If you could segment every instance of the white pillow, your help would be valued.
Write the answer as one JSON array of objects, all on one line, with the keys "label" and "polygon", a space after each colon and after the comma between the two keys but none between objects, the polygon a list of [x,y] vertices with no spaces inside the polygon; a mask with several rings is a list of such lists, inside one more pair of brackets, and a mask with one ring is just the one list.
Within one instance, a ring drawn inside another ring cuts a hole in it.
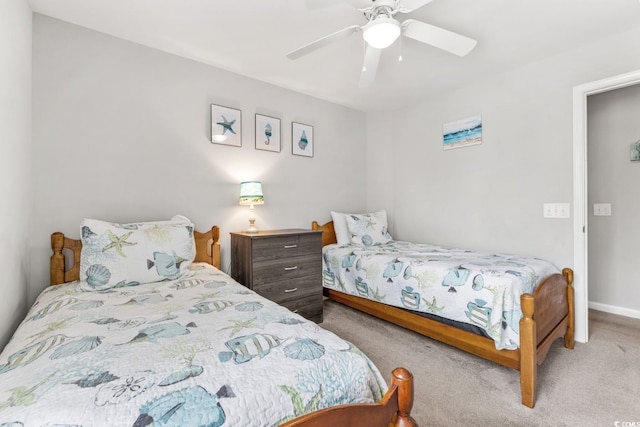
[{"label": "white pillow", "polygon": [[351,243],[364,246],[368,246],[384,244],[392,240],[392,238],[388,231],[387,215],[385,210],[381,210],[373,213],[359,214],[348,214],[346,217],[347,226],[351,239]]},{"label": "white pillow", "polygon": [[332,221],[333,219],[334,230],[336,235],[337,245],[346,245],[351,243],[351,238],[347,227],[346,216],[349,214],[339,212],[331,211]]},{"label": "white pillow", "polygon": [[120,224],[91,219],[84,219],[81,224],[82,247],[80,265],[80,279],[84,288],[90,290],[103,290],[115,287],[127,286],[178,278],[195,259],[195,242],[193,237],[194,225],[188,218],[177,214],[171,220],[163,221]]}]

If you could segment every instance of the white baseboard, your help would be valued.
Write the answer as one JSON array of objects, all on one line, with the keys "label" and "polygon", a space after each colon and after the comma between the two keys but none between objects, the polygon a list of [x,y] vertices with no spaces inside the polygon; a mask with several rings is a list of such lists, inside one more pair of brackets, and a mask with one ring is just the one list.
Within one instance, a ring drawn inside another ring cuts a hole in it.
[{"label": "white baseboard", "polygon": [[640,310],[629,309],[627,308],[615,306],[599,303],[593,302],[589,302],[588,307],[595,310],[628,317],[640,319]]}]

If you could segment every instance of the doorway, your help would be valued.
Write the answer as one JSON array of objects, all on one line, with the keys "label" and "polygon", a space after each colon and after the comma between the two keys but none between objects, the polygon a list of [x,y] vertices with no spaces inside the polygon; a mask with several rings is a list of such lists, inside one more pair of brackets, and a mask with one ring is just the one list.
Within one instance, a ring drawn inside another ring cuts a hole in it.
[{"label": "doorway", "polygon": [[577,86],[573,90],[573,169],[574,173],[573,186],[573,195],[574,217],[573,225],[574,239],[574,277],[575,299],[575,339],[579,342],[588,342],[588,233],[587,214],[588,210],[587,165],[587,97],[591,95],[625,87],[640,83],[640,70],[629,73],[615,76]]}]

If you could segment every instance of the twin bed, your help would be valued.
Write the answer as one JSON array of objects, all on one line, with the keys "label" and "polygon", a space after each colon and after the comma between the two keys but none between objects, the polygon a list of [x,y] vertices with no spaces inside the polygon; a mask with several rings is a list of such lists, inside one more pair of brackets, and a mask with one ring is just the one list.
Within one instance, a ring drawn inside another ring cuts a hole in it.
[{"label": "twin bed", "polygon": [[[219,228],[200,234],[186,218],[178,216],[171,220],[151,223],[116,224],[86,219],[81,226],[81,240],[70,239],[61,233],[52,233],[51,286],[43,291],[0,356],[0,425],[13,427],[53,425],[84,426],[231,426],[416,425],[410,414],[413,403],[413,376],[404,368],[394,370],[389,388],[372,362],[352,344],[245,288],[220,270]],[[559,271],[541,260],[495,254],[472,253],[390,240],[385,226],[376,234],[368,233],[376,218],[354,215],[349,224],[364,231],[352,233],[352,242],[337,244],[334,222],[311,224],[314,230],[323,230],[323,282],[329,298],[510,368],[519,370],[523,405],[534,407],[537,366],[544,360],[554,339],[563,338],[566,348],[573,348],[573,307],[572,270]]]},{"label": "twin bed", "polygon": [[73,240],[60,233],[52,234],[51,285],[40,295],[0,356],[0,425],[16,427],[54,425],[77,426],[255,426],[362,425],[416,425],[409,415],[413,402],[413,378],[407,370],[400,368],[393,371],[390,388],[372,362],[354,345],[244,287],[219,270],[220,262],[219,230],[216,226],[206,233],[198,233],[185,217],[176,217],[171,220],[152,223],[115,224],[86,219],[81,226],[82,240]]},{"label": "twin bed", "polygon": [[573,271],[567,268],[560,271],[549,262],[536,258],[444,248],[423,244],[393,241],[387,231],[386,212],[380,211],[368,214],[344,214],[332,212],[334,220],[322,225],[314,221],[311,229],[323,231],[323,280],[325,296],[333,300],[510,368],[520,371],[521,397],[523,405],[533,408],[535,403],[537,367],[546,357],[553,341],[563,337],[565,347],[574,348]]}]

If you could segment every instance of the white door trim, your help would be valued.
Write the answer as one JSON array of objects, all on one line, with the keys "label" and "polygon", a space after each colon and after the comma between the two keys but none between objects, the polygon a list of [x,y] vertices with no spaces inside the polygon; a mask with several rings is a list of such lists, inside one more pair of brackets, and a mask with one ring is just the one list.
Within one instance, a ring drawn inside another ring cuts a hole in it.
[{"label": "white door trim", "polygon": [[588,216],[587,179],[587,96],[612,90],[640,83],[640,70],[627,73],[580,85],[573,88],[573,192],[574,220],[573,224],[574,236],[574,269],[575,307],[575,339],[579,342],[588,342],[588,237],[587,220]]}]

